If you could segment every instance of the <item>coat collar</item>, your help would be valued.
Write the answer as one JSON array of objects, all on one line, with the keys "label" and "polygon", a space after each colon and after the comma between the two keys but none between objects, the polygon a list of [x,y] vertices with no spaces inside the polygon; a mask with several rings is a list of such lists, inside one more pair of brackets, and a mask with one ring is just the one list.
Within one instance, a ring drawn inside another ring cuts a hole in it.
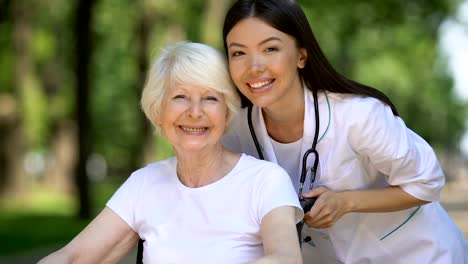
[{"label": "coat collar", "polygon": [[[301,157],[306,151],[312,147],[315,129],[315,113],[313,93],[304,86],[305,110],[304,121],[304,131],[301,149]],[[266,160],[278,163],[270,138],[267,132],[261,108],[253,107],[252,116],[253,122],[258,138],[259,143]],[[325,92],[319,92],[318,97],[320,126],[319,137],[319,142],[326,132],[330,121],[330,109],[327,96]],[[309,163],[311,167],[314,161],[313,155],[309,155],[307,168],[309,171]],[[299,166],[297,174],[301,175],[301,166]],[[320,146],[317,143],[317,148]],[[316,178],[316,183],[319,181]]]}]

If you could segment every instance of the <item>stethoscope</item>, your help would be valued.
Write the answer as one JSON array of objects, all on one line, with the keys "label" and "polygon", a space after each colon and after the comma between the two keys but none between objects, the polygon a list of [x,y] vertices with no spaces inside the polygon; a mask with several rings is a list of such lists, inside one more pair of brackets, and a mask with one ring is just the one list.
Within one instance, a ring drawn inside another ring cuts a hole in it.
[{"label": "stethoscope", "polygon": [[[311,174],[310,187],[312,187],[315,180],[317,170],[319,162],[319,155],[317,149],[316,151],[316,146],[318,141],[319,129],[319,112],[318,105],[317,92],[313,91],[314,104],[315,120],[316,123],[314,137],[312,147],[305,152],[302,158],[301,176],[299,183],[299,196],[301,197],[307,173],[307,162],[308,156],[312,153],[314,154],[315,158],[314,164],[311,168]],[[251,104],[248,108],[248,123],[249,129],[257,151],[259,158],[263,160],[265,159],[259,143],[252,123],[252,111],[253,107]]]},{"label": "stethoscope", "polygon": [[[299,189],[298,193],[300,202],[305,214],[311,209],[317,198],[306,198],[302,197],[302,193],[307,173],[307,160],[310,154],[313,153],[315,157],[314,163],[311,169],[311,175],[309,188],[310,190],[315,181],[316,175],[317,170],[319,162],[319,155],[316,146],[318,141],[319,129],[319,119],[318,98],[317,93],[314,89],[313,93],[314,105],[315,121],[316,123],[314,137],[312,147],[305,152],[302,158],[301,176],[299,183]],[[254,130],[252,122],[252,111],[253,107],[251,104],[248,108],[248,123],[249,129],[257,151],[258,155],[260,159],[264,160],[264,156]],[[301,235],[304,222],[300,221],[297,225],[297,229],[299,237],[299,242],[307,242],[310,240],[310,236],[303,240]]]}]

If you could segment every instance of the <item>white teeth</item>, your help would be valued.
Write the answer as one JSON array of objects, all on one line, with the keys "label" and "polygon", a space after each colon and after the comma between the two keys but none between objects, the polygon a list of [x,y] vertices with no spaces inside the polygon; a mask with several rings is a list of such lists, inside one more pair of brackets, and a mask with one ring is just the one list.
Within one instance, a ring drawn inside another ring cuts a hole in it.
[{"label": "white teeth", "polygon": [[205,128],[194,128],[186,127],[182,127],[183,130],[189,132],[201,132],[205,130]]},{"label": "white teeth", "polygon": [[249,85],[253,88],[259,88],[267,85],[271,83],[271,81],[265,81],[261,82],[251,83]]}]

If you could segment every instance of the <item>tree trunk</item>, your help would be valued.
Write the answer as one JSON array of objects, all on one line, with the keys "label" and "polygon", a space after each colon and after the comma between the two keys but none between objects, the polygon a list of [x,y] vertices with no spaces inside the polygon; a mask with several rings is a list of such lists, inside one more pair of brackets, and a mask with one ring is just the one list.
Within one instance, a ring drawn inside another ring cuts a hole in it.
[{"label": "tree trunk", "polygon": [[22,168],[22,150],[20,142],[21,141],[18,137],[19,120],[16,99],[10,95],[0,95],[0,198],[5,197],[17,193],[22,189],[20,185],[21,181],[18,181],[18,177],[22,177],[18,173],[18,168]]},{"label": "tree trunk", "polygon": [[[18,109],[24,107],[25,98],[30,94],[31,90],[36,88],[33,83],[34,69],[32,58],[31,49],[32,28],[31,25],[31,8],[23,1],[13,1],[11,8],[12,12],[13,26],[13,35],[15,59],[15,84],[16,112],[20,114],[24,114],[24,109]],[[6,145],[8,156],[8,172],[5,182],[5,189],[12,195],[19,196],[24,193],[27,182],[27,176],[23,166],[23,161],[26,149],[27,141],[24,129],[24,124],[20,121],[25,119],[18,116],[18,118],[8,125]]]},{"label": "tree trunk", "polygon": [[91,153],[91,139],[90,134],[91,130],[91,126],[89,110],[89,71],[92,52],[92,37],[91,26],[93,5],[95,1],[91,0],[85,0],[81,1],[77,1],[75,28],[75,33],[76,39],[75,44],[75,50],[76,62],[74,71],[77,83],[76,90],[76,119],[78,127],[78,157],[75,173],[75,183],[78,191],[79,207],[78,216],[81,218],[90,218],[91,216],[89,185],[86,169],[87,160]]},{"label": "tree trunk", "polygon": [[73,183],[73,171],[76,165],[77,155],[77,131],[75,123],[65,119],[58,121],[55,125],[56,127],[53,132],[53,140],[51,143],[51,160],[48,164],[45,175],[45,184],[53,190],[66,193],[73,191],[74,184]]}]

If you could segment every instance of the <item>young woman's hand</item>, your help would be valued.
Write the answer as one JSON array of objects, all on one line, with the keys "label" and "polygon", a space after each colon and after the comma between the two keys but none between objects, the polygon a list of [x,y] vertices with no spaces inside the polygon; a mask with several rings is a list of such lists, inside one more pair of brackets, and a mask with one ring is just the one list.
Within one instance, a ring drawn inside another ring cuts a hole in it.
[{"label": "young woman's hand", "polygon": [[342,216],[350,211],[350,206],[348,201],[346,201],[341,193],[334,192],[324,187],[318,187],[302,195],[306,198],[316,197],[317,199],[315,203],[312,207],[310,211],[304,216],[304,221],[309,227],[316,228],[328,228],[333,226]]},{"label": "young woman's hand", "polygon": [[391,186],[379,189],[357,190],[352,191],[334,192],[322,186],[303,194],[304,198],[318,197],[311,209],[304,217],[304,221],[309,227],[316,228],[327,228],[331,227],[345,214],[351,212],[371,213],[380,212],[390,212],[402,210],[417,206],[424,205],[431,201],[424,201],[410,195],[397,186]]}]

